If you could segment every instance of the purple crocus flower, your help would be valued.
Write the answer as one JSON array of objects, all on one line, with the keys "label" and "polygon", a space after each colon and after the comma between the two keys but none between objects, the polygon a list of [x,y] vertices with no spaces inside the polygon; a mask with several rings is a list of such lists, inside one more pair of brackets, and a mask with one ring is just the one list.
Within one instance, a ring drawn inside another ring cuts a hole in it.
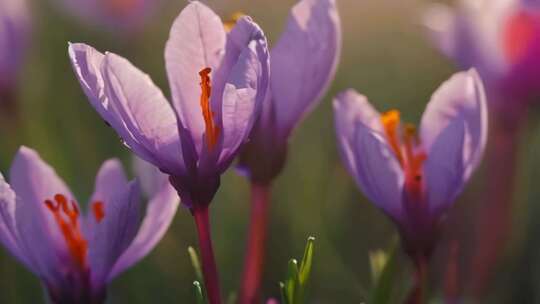
[{"label": "purple crocus flower", "polygon": [[30,30],[30,19],[28,7],[25,0],[2,0],[0,3],[0,103],[13,90],[16,85],[17,79],[23,60]]},{"label": "purple crocus flower", "polygon": [[481,1],[461,0],[459,6],[454,9],[442,4],[433,5],[426,13],[425,22],[432,39],[441,51],[454,60],[463,68],[476,67],[483,78],[488,89],[489,99],[498,106],[520,106],[519,103],[537,102],[540,97],[540,57],[536,55],[540,50],[540,6],[537,1],[525,0],[485,0]]},{"label": "purple crocus flower", "polygon": [[304,116],[313,109],[323,96],[335,74],[341,50],[341,28],[335,0],[300,0],[291,10],[286,28],[281,37],[271,51],[271,71],[269,101],[263,106],[263,110],[241,155],[239,167],[252,181],[265,184],[271,181],[280,173],[285,161],[288,141],[290,134]]},{"label": "purple crocus flower", "polygon": [[420,254],[429,255],[435,240],[437,229],[442,217],[458,195],[480,162],[486,142],[487,132],[487,111],[483,85],[475,70],[456,74],[443,84],[433,95],[423,115],[418,135],[414,126],[401,123],[399,111],[393,110],[381,114],[375,110],[365,97],[352,90],[348,90],[337,96],[334,102],[335,122],[341,155],[348,170],[366,196],[389,216],[398,226],[407,252],[412,255]]},{"label": "purple crocus flower", "polygon": [[104,303],[107,286],[115,277],[147,255],[162,237],[172,220],[179,202],[174,189],[166,182],[155,188],[156,192],[151,193],[145,216],[140,222],[140,211],[141,207],[139,183],[135,181],[128,182],[119,161],[114,159],[106,161],[97,174],[94,193],[89,201],[86,214],[82,213],[79,205],[70,190],[49,165],[43,161],[35,151],[22,146],[17,154],[10,170],[9,185],[0,174],[0,240],[6,249],[34,274],[40,278],[47,289],[51,300],[55,303]]},{"label": "purple crocus flower", "polygon": [[221,302],[218,276],[210,236],[208,207],[220,184],[220,176],[230,165],[241,145],[247,138],[258,115],[267,91],[269,79],[269,60],[266,39],[260,28],[248,17],[241,17],[227,34],[221,19],[211,10],[200,2],[194,1],[187,5],[174,22],[165,50],[165,62],[172,93],[172,108],[159,88],[152,83],[151,79],[120,56],[110,53],[103,54],[84,44],[70,44],[69,51],[71,60],[82,87],[93,106],[107,123],[116,130],[126,145],[139,157],[151,163],[170,176],[170,181],[177,191],[184,205],[188,206],[195,219],[198,231],[206,290],[210,304],[217,304]]},{"label": "purple crocus flower", "polygon": [[269,67],[265,36],[258,26],[248,17],[242,17],[228,35],[219,17],[207,7],[199,2],[193,1],[183,10],[173,24],[165,51],[166,66],[172,93],[172,108],[159,88],[155,86],[149,77],[120,56],[110,53],[102,54],[86,44],[70,44],[69,53],[74,69],[83,88],[92,105],[109,125],[114,128],[127,146],[138,156],[154,165],[167,174],[181,197],[182,203],[189,207],[209,204],[218,188],[221,174],[226,170],[236,155],[240,146],[246,139],[258,114],[268,86]]},{"label": "purple crocus flower", "polygon": [[129,30],[139,28],[152,14],[158,7],[162,0],[52,0],[68,13],[75,16],[88,23],[93,25],[102,26],[114,30]]}]

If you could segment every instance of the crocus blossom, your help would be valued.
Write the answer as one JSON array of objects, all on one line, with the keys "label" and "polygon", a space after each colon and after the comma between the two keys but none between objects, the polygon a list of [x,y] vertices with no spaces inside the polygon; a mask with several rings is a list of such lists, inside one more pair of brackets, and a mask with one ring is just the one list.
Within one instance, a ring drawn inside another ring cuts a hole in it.
[{"label": "crocus blossom", "polygon": [[2,0],[0,3],[0,93],[10,90],[16,85],[17,79],[23,60],[26,48],[28,44],[30,28],[30,17],[28,8],[25,0]]},{"label": "crocus blossom", "polygon": [[83,213],[80,206],[70,190],[63,181],[48,164],[44,162],[36,152],[23,146],[17,153],[9,173],[9,185],[0,174],[0,241],[7,250],[42,281],[54,303],[102,303],[105,298],[107,286],[116,276],[148,254],[164,234],[174,215],[179,202],[174,189],[166,182],[155,188],[156,192],[151,193],[145,216],[141,222],[141,206],[139,182],[127,180],[119,161],[114,159],[104,162],[96,177],[95,189],[87,205],[87,213]]},{"label": "crocus blossom", "polygon": [[431,37],[440,50],[464,68],[476,67],[487,85],[489,98],[499,106],[506,104],[538,102],[540,95],[540,57],[536,55],[540,50],[540,7],[535,1],[525,0],[460,0],[457,8],[451,8],[442,4],[432,5],[425,15],[425,22]]},{"label": "crocus blossom", "polygon": [[111,30],[131,30],[136,29],[145,23],[163,1],[159,0],[51,0],[59,6],[59,8],[72,15],[91,25],[104,27]]},{"label": "crocus blossom", "polygon": [[257,117],[267,90],[269,74],[269,62],[265,36],[258,26],[248,17],[240,18],[233,29],[227,34],[221,20],[214,12],[200,2],[194,1],[187,5],[174,22],[165,49],[165,62],[172,94],[172,108],[158,87],[154,85],[150,78],[125,59],[113,53],[102,54],[86,44],[70,44],[69,54],[78,79],[91,104],[111,127],[115,129],[126,145],[141,158],[151,163],[170,176],[170,180],[179,193],[183,204],[189,207],[209,204],[218,188],[221,174],[228,168],[242,143],[246,140]]},{"label": "crocus blossom", "polygon": [[393,110],[381,114],[375,110],[365,97],[352,90],[348,90],[337,96],[334,102],[335,122],[341,155],[348,170],[366,196],[389,216],[398,226],[408,250],[430,250],[441,218],[461,191],[482,158],[487,136],[487,111],[483,85],[475,70],[455,74],[434,93],[423,115],[418,133],[413,125],[400,123],[400,112]]},{"label": "crocus blossom", "polygon": [[271,51],[271,70],[269,102],[265,103],[260,117],[241,155],[239,167],[250,179],[259,182],[268,182],[280,173],[285,161],[288,139],[292,131],[299,122],[321,99],[334,76],[339,58],[341,47],[341,28],[335,0],[300,0],[291,10],[286,28],[281,37]]}]

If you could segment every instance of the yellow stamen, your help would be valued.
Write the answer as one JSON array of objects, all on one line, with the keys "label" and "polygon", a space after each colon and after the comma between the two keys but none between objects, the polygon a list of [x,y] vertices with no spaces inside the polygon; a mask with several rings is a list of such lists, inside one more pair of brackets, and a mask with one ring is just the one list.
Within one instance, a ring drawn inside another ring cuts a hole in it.
[{"label": "yellow stamen", "polygon": [[200,104],[205,124],[205,135],[208,147],[210,150],[214,148],[217,143],[220,130],[215,124],[214,115],[210,105],[211,89],[211,80],[209,75],[212,69],[207,67],[200,71],[199,73],[201,80],[200,87],[201,85],[201,91]]},{"label": "yellow stamen", "polygon": [[238,11],[234,13],[233,13],[228,20],[224,21],[223,23],[225,30],[227,33],[231,31],[234,27],[239,19],[246,15],[242,12]]}]

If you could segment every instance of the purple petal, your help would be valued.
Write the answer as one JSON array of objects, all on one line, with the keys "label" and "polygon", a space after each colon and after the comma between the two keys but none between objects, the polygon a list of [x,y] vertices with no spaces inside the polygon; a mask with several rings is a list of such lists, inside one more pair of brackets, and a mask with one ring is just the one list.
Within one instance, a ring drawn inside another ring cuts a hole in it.
[{"label": "purple petal", "polygon": [[475,70],[470,70],[466,72],[457,73],[444,83],[440,87],[433,95],[423,115],[420,128],[422,143],[428,155],[432,154],[432,147],[447,127],[457,118],[463,119],[465,124],[465,143],[463,147],[463,166],[464,172],[461,173],[466,181],[478,165],[482,157],[485,147],[487,139],[487,122],[488,118],[486,100],[483,85]]},{"label": "purple petal", "polygon": [[148,197],[152,197],[160,190],[163,183],[168,183],[169,181],[168,175],[161,172],[158,168],[151,164],[135,156],[134,156],[132,160],[133,165],[133,169],[140,183],[143,193]]},{"label": "purple petal", "polygon": [[120,163],[115,160],[104,162],[96,178],[96,188],[92,198],[92,202],[98,201],[103,203],[104,209],[104,216],[100,221],[90,213],[88,222],[94,222],[92,226],[92,232],[89,238],[89,250],[88,254],[92,278],[92,283],[96,286],[100,286],[108,281],[109,275],[115,263],[128,247],[135,236],[139,223],[140,194],[139,185],[135,182],[127,183]]},{"label": "purple petal", "polygon": [[177,121],[172,109],[160,90],[154,85],[149,76],[143,73],[125,59],[112,53],[106,53],[101,69],[104,81],[105,92],[111,107],[138,145],[130,148],[141,157],[146,159],[146,156],[151,155],[152,159],[147,160],[164,170],[172,174],[185,171],[182,156]]},{"label": "purple petal", "polygon": [[161,188],[151,199],[148,204],[146,214],[136,236],[131,244],[118,260],[109,276],[109,281],[128,268],[135,264],[149,253],[157,244],[165,234],[173,219],[180,201],[175,189],[171,186],[169,182],[165,181],[161,186]]},{"label": "purple petal", "polygon": [[94,192],[88,203],[86,216],[83,228],[84,228],[84,234],[91,240],[95,231],[95,226],[97,223],[92,205],[96,202],[109,202],[115,200],[116,196],[127,188],[128,181],[121,164],[118,159],[110,159],[103,163],[96,177]]},{"label": "purple petal", "polygon": [[[105,56],[90,46],[83,44],[70,44],[69,49],[69,53],[73,68],[84,91],[92,105],[106,122],[112,126],[128,147],[135,151],[141,157],[153,163],[157,166],[164,166],[156,156],[152,153],[151,149],[144,146],[145,142],[141,142],[140,138],[130,125],[126,124],[122,116],[117,110],[117,108],[105,94],[104,83],[102,72],[102,68]],[[162,105],[149,113],[164,115],[164,119],[160,119],[153,123],[161,123],[160,127],[154,130],[160,130],[165,129],[164,124],[172,124],[171,119],[174,119],[174,114],[165,100]],[[175,132],[176,128],[167,128],[166,132],[172,138]],[[142,86],[146,88],[151,87],[154,85],[150,83]],[[133,74],[142,74],[138,70]],[[129,101],[134,103],[140,99]],[[148,107],[148,103],[141,102]],[[156,97],[159,103],[160,97]],[[159,96],[161,93],[155,92]],[[148,88],[148,90],[157,90]],[[149,126],[152,127],[151,121]]]},{"label": "purple petal", "polygon": [[506,70],[507,64],[503,51],[503,33],[507,16],[519,5],[519,1],[495,0],[493,1],[460,1],[459,7],[453,10],[443,5],[436,5],[428,9],[424,18],[424,22],[433,41],[446,55],[455,60],[463,68],[476,67],[485,79],[496,77]]},{"label": "purple petal", "polygon": [[29,41],[30,23],[30,16],[26,0],[4,0],[0,2],[0,88],[14,85]]},{"label": "purple petal", "polygon": [[457,28],[456,25],[457,19],[453,10],[448,5],[436,3],[430,6],[426,11],[424,17],[424,24],[428,31],[430,38],[443,54],[451,58],[456,56],[457,41],[456,32]]},{"label": "purple petal", "polygon": [[[199,152],[203,146],[202,139],[205,128],[200,102],[201,93],[199,72],[206,67],[211,67],[215,72],[220,65],[225,48],[226,36],[221,20],[213,11],[203,4],[197,1],[193,1],[188,4],[176,19],[171,29],[169,39],[166,44],[165,53],[166,68],[171,89],[173,104],[183,126],[190,131],[194,143]],[[218,79],[211,80],[218,81]]]},{"label": "purple petal", "polygon": [[29,262],[25,255],[26,254],[19,245],[18,234],[16,227],[16,195],[9,184],[5,181],[4,177],[0,173],[0,241],[8,251],[12,255],[22,263],[30,270],[37,274],[39,273],[37,268]]},{"label": "purple petal", "polygon": [[355,140],[353,150],[357,171],[352,173],[356,180],[359,186],[370,201],[380,208],[396,221],[400,222],[404,221],[403,217],[402,198],[402,193],[404,182],[404,175],[399,163],[385,139],[381,134],[369,128],[361,122],[356,123]]},{"label": "purple petal", "polygon": [[251,40],[240,55],[236,64],[232,69],[224,89],[223,95],[222,116],[223,134],[222,153],[220,158],[223,170],[227,167],[237,153],[240,146],[247,138],[259,113],[267,91],[268,85],[269,67],[266,40],[263,33],[255,24],[244,18],[240,22],[235,28],[244,25],[252,27],[251,34],[252,32]]},{"label": "purple petal", "polygon": [[462,191],[465,180],[463,176],[464,164],[464,156],[463,151],[465,143],[466,129],[465,120],[461,117],[455,117],[441,132],[433,144],[426,160],[424,163],[424,170],[429,206],[432,213],[436,215],[443,211],[454,202],[457,195]]},{"label": "purple petal", "polygon": [[52,199],[57,194],[64,194],[70,202],[75,200],[69,189],[52,168],[43,161],[35,151],[25,147],[20,147],[10,170],[10,178],[11,186],[17,195],[16,214],[16,226],[19,233],[19,244],[21,251],[26,253],[27,258],[34,271],[41,277],[53,282],[60,282],[64,276],[60,273],[65,263],[71,257],[63,236],[53,215],[43,202],[48,199]]},{"label": "purple petal", "polygon": [[302,0],[292,8],[286,30],[271,52],[271,88],[276,108],[276,114],[278,126],[283,134],[288,134],[304,114],[310,110],[322,97],[334,76],[338,61],[341,47],[341,32],[340,23],[334,0]]},{"label": "purple petal", "polygon": [[370,129],[382,133],[382,126],[380,122],[380,115],[374,107],[370,104],[365,96],[358,94],[354,89],[349,89],[337,95],[333,102],[335,127],[341,155],[349,172],[356,177],[358,168],[357,169],[354,153],[356,139],[355,138],[356,128],[359,121]]}]

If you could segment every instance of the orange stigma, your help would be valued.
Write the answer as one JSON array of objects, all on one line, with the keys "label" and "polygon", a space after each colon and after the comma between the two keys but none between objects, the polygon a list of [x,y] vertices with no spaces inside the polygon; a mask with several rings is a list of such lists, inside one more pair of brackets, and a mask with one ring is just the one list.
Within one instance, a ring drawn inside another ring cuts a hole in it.
[{"label": "orange stigma", "polygon": [[98,223],[100,223],[103,219],[105,216],[104,206],[103,202],[99,201],[97,201],[92,203],[92,210],[95,218]]},{"label": "orange stigma", "polygon": [[381,122],[383,126],[388,141],[391,147],[399,162],[403,164],[403,158],[400,147],[399,135],[400,117],[400,112],[396,110],[391,110],[386,112],[381,115]]},{"label": "orange stigma", "polygon": [[54,197],[54,202],[49,199],[45,200],[45,204],[52,213],[65,240],[71,255],[74,259],[78,266],[82,269],[86,267],[86,260],[88,249],[87,242],[84,238],[80,229],[79,222],[79,210],[76,203],[73,201],[69,204],[65,196],[61,194],[56,194]]},{"label": "orange stigma", "polygon": [[405,173],[405,185],[409,192],[419,199],[421,198],[423,181],[423,163],[427,157],[424,151],[422,151],[420,139],[417,134],[416,126],[407,123],[402,129],[400,118],[400,112],[396,110],[391,110],[381,115],[381,121],[388,142]]},{"label": "orange stigma", "polygon": [[214,114],[210,107],[211,85],[211,80],[209,75],[211,72],[211,68],[207,67],[200,71],[199,73],[201,80],[200,86],[202,91],[201,90],[200,104],[205,124],[205,135],[208,146],[210,150],[214,148],[217,143],[220,131],[218,127],[216,126],[214,118]]}]

